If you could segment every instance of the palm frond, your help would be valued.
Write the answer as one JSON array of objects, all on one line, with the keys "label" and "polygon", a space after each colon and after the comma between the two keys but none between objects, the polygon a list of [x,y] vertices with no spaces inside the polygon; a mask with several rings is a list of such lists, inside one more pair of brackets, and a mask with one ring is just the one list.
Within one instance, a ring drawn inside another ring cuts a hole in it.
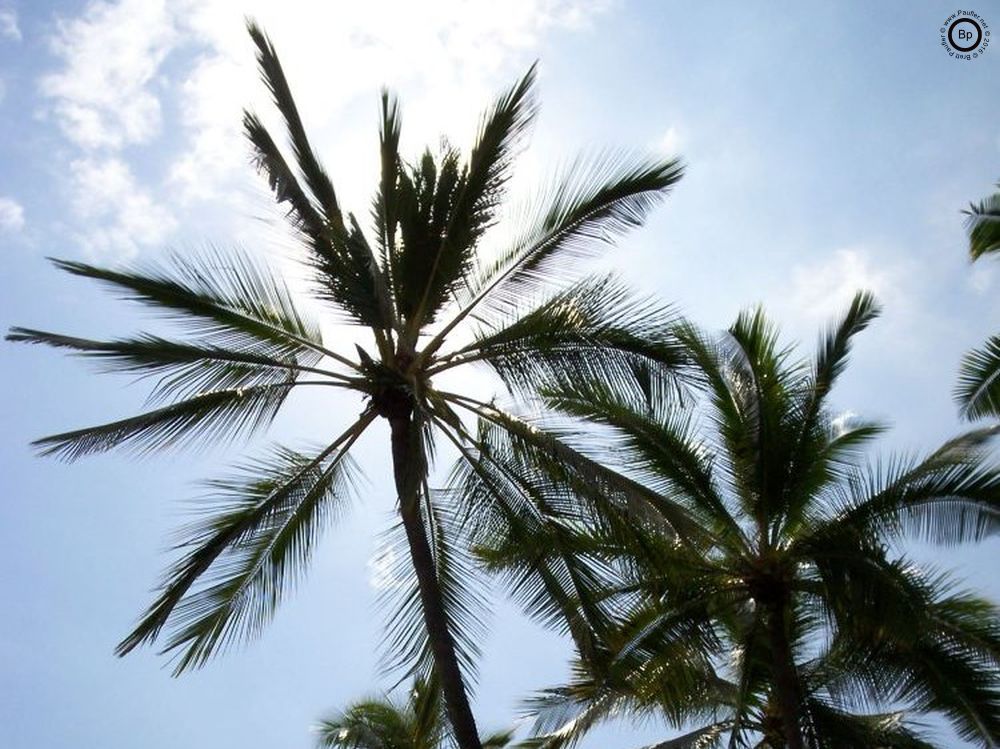
[{"label": "palm frond", "polygon": [[283,383],[259,385],[243,388],[212,391],[129,418],[41,438],[31,443],[41,455],[58,457],[68,461],[124,446],[139,456],[170,448],[193,444],[219,445],[247,436],[270,424],[289,393],[296,385],[293,378]]},{"label": "palm frond", "polygon": [[322,208],[326,223],[336,231],[342,232],[344,228],[342,215],[331,180],[317,158],[310,145],[296,105],[273,44],[260,27],[252,20],[248,20],[247,29],[257,49],[256,57],[263,81],[272,95],[275,104],[285,121],[297,165],[304,176],[310,191]]},{"label": "palm frond", "polygon": [[212,390],[246,388],[261,385],[286,383],[293,375],[312,372],[332,376],[336,374],[311,366],[318,362],[320,355],[310,350],[288,354],[285,346],[252,339],[237,347],[227,348],[206,343],[173,341],[149,334],[141,334],[128,338],[100,341],[69,336],[15,326],[7,336],[7,340],[67,349],[77,355],[97,362],[101,371],[130,374],[140,378],[158,377],[156,388],[150,397],[151,401],[189,397]]},{"label": "palm frond", "polygon": [[300,184],[297,176],[285,159],[279,147],[259,118],[255,113],[245,111],[243,119],[244,133],[253,151],[253,163],[259,173],[266,177],[269,186],[279,204],[288,203],[288,216],[293,226],[306,236],[314,238],[316,253],[324,253],[332,251],[323,240],[325,221],[308,194]]},{"label": "palm frond", "polygon": [[158,596],[133,632],[117,646],[119,656],[156,639],[167,624],[173,625],[163,651],[176,655],[175,674],[202,665],[213,655],[239,641],[256,636],[273,615],[287,588],[295,584],[308,562],[326,521],[335,516],[357,473],[347,452],[375,416],[368,411],[333,443],[313,457],[280,447],[260,460],[239,467],[232,477],[208,483],[211,504],[199,511],[204,517],[185,529],[178,548],[186,552],[166,573]]},{"label": "palm frond", "polygon": [[616,237],[642,224],[649,210],[662,199],[683,174],[683,167],[678,160],[637,159],[620,154],[605,154],[591,160],[577,160],[555,185],[536,197],[531,204],[539,206],[511,247],[472,284],[470,293],[461,310],[428,345],[425,352],[434,354],[449,332],[482,304],[495,311],[519,304],[522,299],[552,280],[557,262],[568,263],[613,242]]},{"label": "palm frond", "polygon": [[962,417],[972,420],[989,416],[1000,417],[1000,334],[990,338],[983,348],[970,351],[962,361],[958,383],[954,392],[955,399],[960,407]]},{"label": "palm frond", "polygon": [[592,541],[584,531],[575,529],[573,519],[580,519],[570,506],[575,503],[539,477],[538,473],[525,466],[504,441],[501,430],[484,424],[477,441],[466,437],[466,444],[454,442],[462,457],[452,470],[448,493],[454,497],[462,520],[469,528],[469,542],[478,561],[489,571],[506,579],[508,595],[523,607],[528,615],[571,635],[582,659],[596,668],[601,660],[595,634],[603,630],[607,615],[596,602],[606,585],[608,571],[601,557],[602,544]]},{"label": "palm frond", "polygon": [[477,243],[484,231],[491,225],[509,179],[517,146],[533,120],[537,109],[534,92],[537,65],[532,65],[524,76],[498,98],[482,118],[478,134],[470,155],[468,165],[460,180],[448,213],[446,226],[430,257],[415,257],[411,259],[424,265],[411,267],[407,276],[416,282],[418,304],[412,314],[413,323],[418,326],[431,319],[433,315],[466,279],[474,262]]},{"label": "palm frond", "polygon": [[433,745],[418,744],[413,735],[412,715],[385,699],[368,699],[352,704],[343,710],[322,719],[317,727],[317,744],[321,747],[345,749],[425,749],[434,749]]},{"label": "palm frond", "polygon": [[978,203],[973,203],[965,212],[967,216],[966,227],[969,234],[969,250],[973,261],[987,254],[1000,251],[1000,192],[997,192]]},{"label": "palm frond", "polygon": [[875,746],[881,749],[938,749],[937,745],[924,740],[906,722],[907,715],[901,712],[865,715],[852,714],[839,711],[819,700],[809,700],[808,710],[810,718],[812,746],[822,749],[870,749]]},{"label": "palm frond", "polygon": [[642,370],[654,369],[665,379],[676,379],[675,390],[682,391],[689,373],[683,349],[671,332],[678,319],[672,308],[651,298],[637,296],[611,275],[586,280],[550,297],[528,312],[506,316],[483,326],[473,342],[447,356],[432,371],[443,370],[466,363],[480,361],[491,367],[511,391],[532,392],[541,383],[553,380],[584,381],[611,379],[633,379]]},{"label": "palm frond", "polygon": [[263,79],[284,119],[296,164],[308,188],[308,193],[301,185],[276,144],[256,115],[248,112],[244,114],[244,131],[254,150],[256,167],[265,175],[279,203],[288,202],[293,226],[301,232],[311,252],[311,263],[318,272],[318,288],[321,294],[347,313],[349,319],[380,331],[392,327],[391,306],[383,273],[359,226],[351,215],[345,220],[331,180],[312,149],[273,44],[252,19],[246,25],[257,50],[257,61]]},{"label": "palm frond", "polygon": [[891,537],[908,533],[936,543],[957,543],[979,540],[1000,531],[1000,467],[984,463],[987,446],[1000,431],[1000,426],[970,431],[950,441],[922,461],[893,461],[880,470],[858,469],[850,476],[844,489],[843,510],[831,523]]},{"label": "palm frond", "polygon": [[691,539],[712,539],[713,543],[741,548],[744,541],[744,534],[727,507],[714,472],[714,464],[709,447],[695,434],[692,414],[677,407],[667,395],[659,391],[646,392],[645,382],[578,381],[545,388],[542,395],[547,406],[557,412],[607,426],[614,430],[608,444],[601,452],[624,472],[642,471],[648,483],[667,499],[681,506],[696,520],[699,531]]},{"label": "palm frond", "polygon": [[396,239],[399,221],[399,202],[398,185],[400,177],[401,163],[399,152],[399,141],[401,133],[401,117],[398,100],[384,88],[381,94],[381,117],[379,137],[380,143],[380,180],[372,211],[381,255],[381,264],[388,277],[388,283],[394,291],[398,288],[400,271],[399,267],[400,261]]},{"label": "palm frond", "polygon": [[862,291],[855,295],[847,311],[837,325],[825,333],[816,356],[809,405],[805,410],[808,415],[818,413],[824,399],[846,367],[853,338],[868,327],[881,313],[881,307],[870,292]]},{"label": "palm frond", "polygon": [[[474,682],[480,653],[478,643],[484,635],[487,605],[483,592],[475,584],[478,575],[465,550],[462,528],[445,505],[423,503],[424,526],[434,555],[435,572],[447,621],[447,629],[455,643],[457,658],[465,678]],[[380,592],[379,605],[385,612],[385,629],[383,667],[390,672],[401,672],[403,679],[413,676],[426,679],[432,675],[434,662],[425,622],[418,583],[412,565],[407,542],[400,525],[390,529],[383,546],[391,552],[390,583]]]},{"label": "palm frond", "polygon": [[173,254],[163,263],[113,270],[74,261],[52,260],[56,267],[77,276],[94,279],[112,288],[121,298],[143,304],[205,341],[221,347],[244,344],[249,340],[262,341],[284,347],[288,353],[329,356],[344,364],[354,365],[323,346],[318,326],[302,316],[297,309],[287,287],[281,279],[245,253],[226,252],[215,249],[200,253]]},{"label": "palm frond", "polygon": [[732,725],[728,722],[719,722],[698,728],[668,740],[647,746],[645,749],[710,749],[719,745],[719,740]]}]

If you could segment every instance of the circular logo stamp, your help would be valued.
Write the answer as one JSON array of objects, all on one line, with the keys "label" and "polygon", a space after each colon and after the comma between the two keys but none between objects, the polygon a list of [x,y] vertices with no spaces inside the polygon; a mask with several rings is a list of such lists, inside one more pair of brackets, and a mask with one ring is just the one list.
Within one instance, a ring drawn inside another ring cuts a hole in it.
[{"label": "circular logo stamp", "polygon": [[958,60],[969,60],[976,59],[985,53],[990,43],[991,30],[989,24],[981,15],[974,11],[958,10],[952,14],[941,24],[940,31],[941,45],[952,58]]}]

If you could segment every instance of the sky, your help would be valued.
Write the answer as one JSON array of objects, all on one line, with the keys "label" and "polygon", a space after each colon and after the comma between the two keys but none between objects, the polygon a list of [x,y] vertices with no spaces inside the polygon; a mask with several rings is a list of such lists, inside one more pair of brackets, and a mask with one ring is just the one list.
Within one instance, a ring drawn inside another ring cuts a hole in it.
[{"label": "sky", "polygon": [[[209,0],[105,0],[70,2],[0,0],[0,327],[21,325],[92,337],[123,335],[141,328],[143,317],[78,279],[62,277],[44,259],[51,255],[112,265],[210,245],[244,245],[294,275],[294,249],[238,134],[242,106],[275,121],[253,65],[243,17],[255,16],[275,40],[307,127],[346,204],[365,216],[377,169],[377,92],[384,83],[399,93],[404,108],[403,151],[414,155],[443,136],[464,147],[489,99],[539,59],[542,111],[514,186],[521,195],[577,154],[611,146],[683,156],[688,174],[643,227],[593,266],[617,269],[636,289],[660,295],[706,328],[724,328],[740,310],[760,302],[807,354],[820,331],[860,287],[875,291],[886,313],[857,343],[851,366],[831,398],[836,409],[891,422],[879,450],[922,453],[962,430],[951,395],[960,356],[1000,325],[1000,265],[967,262],[960,209],[989,193],[1000,174],[1000,48],[973,61],[955,61],[940,47],[938,28],[955,9],[951,2],[627,2],[623,0],[543,0],[328,3]],[[143,402],[143,385],[101,375],[54,352],[0,345],[0,468],[0,580],[5,600],[0,625],[0,746],[18,749],[208,746],[303,749],[312,745],[311,727],[326,711],[391,685],[378,669],[380,617],[374,600],[389,580],[379,534],[390,524],[393,504],[385,430],[379,427],[357,446],[368,479],[350,514],[328,532],[308,576],[260,639],[180,678],[150,649],[119,660],[111,652],[147,603],[197,482],[239,459],[240,448],[135,461],[115,454],[68,465],[33,457],[30,439],[134,412]],[[476,715],[483,729],[502,728],[516,718],[520,697],[565,678],[569,645],[521,616],[498,595],[476,690]],[[361,407],[357,402],[295,399],[269,436],[299,440],[323,435]],[[925,562],[954,569],[972,586],[1000,600],[996,540],[968,550],[914,550]],[[587,737],[582,747],[634,748],[670,735],[663,726],[618,724]],[[979,0],[971,8],[1000,26],[997,0]]]}]

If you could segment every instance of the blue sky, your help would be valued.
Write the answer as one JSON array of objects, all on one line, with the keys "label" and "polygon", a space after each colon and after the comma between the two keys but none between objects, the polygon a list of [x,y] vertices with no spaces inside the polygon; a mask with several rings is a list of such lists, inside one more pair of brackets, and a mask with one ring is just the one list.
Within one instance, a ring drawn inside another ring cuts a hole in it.
[{"label": "blue sky", "polygon": [[[961,353],[985,339],[1000,323],[1000,267],[966,262],[960,208],[987,194],[1000,174],[1000,48],[968,63],[951,60],[938,44],[938,27],[955,8],[950,2],[649,3],[602,0],[332,4],[213,0],[54,2],[0,0],[0,253],[0,327],[18,324],[98,337],[130,333],[144,322],[136,312],[49,268],[45,255],[113,263],[211,243],[243,243],[288,268],[293,250],[239,139],[239,109],[247,103],[270,117],[241,22],[247,12],[258,17],[275,39],[311,133],[348,204],[363,215],[375,176],[377,90],[383,82],[398,90],[404,105],[404,148],[413,153],[442,134],[465,145],[488,98],[539,58],[542,113],[516,187],[523,190],[581,150],[619,146],[681,153],[689,174],[651,221],[602,260],[639,288],[662,295],[706,327],[723,327],[745,306],[763,302],[790,337],[812,346],[818,331],[860,286],[875,290],[887,308],[881,321],[859,341],[851,369],[834,395],[836,409],[889,420],[895,427],[881,445],[887,450],[924,451],[961,429],[949,394]],[[136,746],[309,747],[309,727],[325,710],[386,685],[377,670],[378,535],[392,510],[384,432],[377,431],[358,446],[369,480],[349,517],[327,535],[308,578],[260,640],[177,680],[151,651],[116,660],[110,652],[148,600],[195,482],[231,462],[240,451],[222,450],[135,462],[114,454],[69,466],[32,457],[30,438],[130,413],[142,403],[144,390],[48,352],[0,346],[3,501],[0,505],[0,581],[6,596],[0,627],[0,745],[14,749]],[[568,647],[499,603],[477,690],[478,720],[486,728],[508,725],[519,697],[564,676]],[[275,426],[274,436],[299,440],[322,435],[358,408],[353,402],[299,399]],[[999,599],[996,541],[968,551],[919,550],[923,559],[956,568],[971,583]],[[583,746],[630,747],[668,735],[657,726],[606,729]],[[1000,6],[993,0],[970,7],[1000,25]]]}]

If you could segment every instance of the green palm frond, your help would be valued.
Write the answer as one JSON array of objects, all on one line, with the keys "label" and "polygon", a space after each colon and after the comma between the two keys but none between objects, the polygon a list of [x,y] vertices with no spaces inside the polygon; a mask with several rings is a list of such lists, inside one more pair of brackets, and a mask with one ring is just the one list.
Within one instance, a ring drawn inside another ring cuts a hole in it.
[{"label": "green palm frond", "polygon": [[696,434],[690,413],[681,410],[662,388],[649,392],[642,381],[601,382],[582,380],[565,382],[542,392],[548,406],[558,412],[610,427],[614,432],[606,449],[608,456],[625,447],[628,456],[624,470],[641,471],[659,494],[682,507],[701,522],[700,528],[708,533],[689,534],[690,538],[713,538],[715,543],[732,544],[739,548],[745,536],[728,509],[716,477],[710,448]]},{"label": "green palm frond", "polygon": [[881,313],[881,307],[871,292],[859,292],[854,297],[842,319],[823,336],[816,357],[813,375],[812,393],[806,413],[810,415],[818,414],[824,399],[846,367],[853,339],[857,335],[865,330]]},{"label": "green palm frond", "polygon": [[968,216],[966,225],[969,235],[969,250],[973,261],[987,254],[1000,251],[1000,191],[977,203],[973,203],[965,212]]},{"label": "green palm frond", "polygon": [[165,575],[160,594],[133,632],[118,645],[117,654],[124,655],[139,645],[154,640],[166,625],[173,627],[164,649],[177,657],[175,673],[203,665],[216,652],[242,640],[254,637],[272,617],[287,588],[293,585],[306,566],[325,523],[337,513],[353,483],[356,470],[347,452],[375,416],[369,411],[329,447],[312,457],[280,447],[257,462],[242,465],[232,477],[208,483],[210,507],[201,510],[205,517],[184,530],[178,548],[186,552]]},{"label": "green palm frond", "polygon": [[731,724],[727,722],[720,722],[704,726],[674,738],[645,747],[644,749],[710,749],[721,746],[720,742]]},{"label": "green palm frond", "polygon": [[958,382],[954,395],[961,408],[961,415],[969,420],[991,416],[1000,417],[1000,334],[990,338],[983,347],[969,352],[962,361]]},{"label": "green palm frond", "polygon": [[837,527],[848,527],[863,532],[874,533],[883,538],[908,533],[936,543],[959,543],[979,540],[1000,531],[1000,467],[983,463],[990,443],[1000,432],[1000,426],[971,431],[954,439],[921,461],[903,460],[888,461],[881,469],[869,470],[859,468],[852,473],[843,489],[843,510],[832,523]]},{"label": "green palm frond", "polygon": [[534,470],[545,470],[567,482],[578,495],[586,499],[595,512],[610,522],[616,517],[631,523],[644,522],[658,526],[661,531],[684,537],[694,531],[695,527],[684,508],[638,481],[613,470],[576,448],[557,433],[544,430],[513,414],[502,410],[495,406],[444,392],[446,399],[507,433],[513,449],[519,452]]},{"label": "green palm frond", "polygon": [[257,50],[257,61],[262,77],[285,123],[296,164],[305,181],[308,192],[301,185],[270,135],[256,116],[248,111],[244,117],[244,130],[254,150],[254,160],[259,170],[265,174],[279,203],[288,202],[293,225],[302,233],[310,250],[312,264],[318,272],[320,293],[347,313],[350,320],[382,331],[392,326],[390,301],[382,270],[352,214],[345,220],[331,180],[312,149],[275,49],[266,34],[252,21],[248,21],[248,30]]},{"label": "green palm frond", "polygon": [[118,270],[110,270],[74,261],[52,260],[57,267],[74,275],[93,279],[111,287],[121,298],[143,304],[195,336],[221,347],[255,340],[286,347],[288,353],[310,353],[340,358],[323,346],[318,326],[304,318],[298,311],[285,282],[247,254],[212,249],[204,252],[169,256],[165,262]]},{"label": "green palm frond", "polygon": [[473,342],[445,357],[437,369],[442,371],[462,364],[481,361],[495,371],[509,389],[515,392],[531,392],[542,382],[553,380],[588,381],[630,377],[637,368],[653,367],[675,381],[678,390],[685,371],[684,351],[671,333],[678,317],[671,307],[651,298],[637,296],[612,275],[585,280],[550,297],[527,312],[506,315],[483,326]]},{"label": "green palm frond", "polygon": [[508,250],[473,281],[467,299],[461,301],[462,309],[429,343],[425,350],[429,354],[435,353],[451,330],[484,303],[487,310],[503,312],[554,279],[556,261],[568,263],[613,242],[616,237],[642,224],[647,214],[681,178],[684,169],[679,161],[631,158],[621,154],[604,154],[590,160],[577,160],[554,185],[534,198],[531,204],[540,206]]},{"label": "green palm frond", "polygon": [[401,268],[401,275],[407,280],[402,289],[415,291],[412,319],[417,326],[432,321],[434,314],[466,281],[475,259],[475,250],[482,233],[495,221],[495,213],[503,197],[505,186],[509,179],[517,147],[533,121],[537,108],[534,92],[537,65],[532,65],[523,77],[498,98],[482,118],[475,144],[471,151],[467,165],[457,182],[440,239],[426,257],[413,253],[406,254],[407,267]]},{"label": "green palm frond", "polygon": [[906,713],[892,713],[861,715],[841,712],[818,700],[811,700],[808,709],[813,729],[813,745],[819,749],[870,749],[875,746],[881,749],[937,749],[937,745],[921,739],[918,732],[906,724]]},{"label": "green palm frond", "polygon": [[969,593],[949,591],[953,586],[947,578],[933,579],[914,574],[911,568],[897,567],[893,587],[883,587],[883,592],[905,605],[913,614],[904,626],[893,626],[862,610],[862,616],[854,618],[833,643],[826,658],[835,677],[829,680],[834,700],[846,705],[894,702],[910,705],[913,712],[938,713],[948,717],[962,738],[984,748],[993,746],[1000,731],[1000,688],[996,685],[1000,632],[995,605]]},{"label": "green palm frond", "polygon": [[379,137],[380,145],[380,178],[379,187],[373,202],[372,213],[381,254],[381,264],[388,277],[388,282],[393,291],[394,300],[398,296],[400,269],[399,249],[396,240],[399,219],[398,186],[402,165],[399,150],[399,142],[401,134],[401,117],[398,99],[384,88],[381,93],[380,112],[381,116]]},{"label": "green palm frond", "polygon": [[252,434],[271,423],[295,383],[290,381],[282,384],[271,384],[209,392],[129,418],[37,439],[31,443],[43,456],[56,456],[68,461],[122,447],[138,455],[147,455],[164,449],[197,444],[204,446],[223,444]]},{"label": "green palm frond", "polygon": [[344,228],[342,215],[331,180],[317,158],[309,142],[299,113],[273,44],[260,27],[253,20],[248,20],[247,29],[257,50],[256,56],[262,79],[272,95],[275,104],[284,119],[298,168],[304,176],[310,191],[321,208],[325,221],[334,231],[343,232]]},{"label": "green palm frond", "polygon": [[327,240],[323,240],[325,223],[323,217],[299,181],[297,176],[285,159],[280,148],[255,113],[245,111],[243,121],[244,133],[253,151],[253,163],[259,173],[265,176],[279,205],[287,203],[289,212],[288,216],[293,226],[316,243],[315,250],[319,254],[332,252]]},{"label": "green palm frond", "polygon": [[[383,697],[374,697],[355,702],[323,719],[317,729],[319,746],[335,749],[442,749],[453,744],[446,723],[440,687],[437,677],[433,675],[428,678],[416,678],[408,690],[405,701]],[[504,730],[480,737],[482,749],[502,749],[512,743],[514,731]]]},{"label": "green palm frond", "polygon": [[237,348],[226,348],[209,344],[174,341],[150,334],[140,334],[130,338],[101,341],[79,338],[19,327],[13,327],[6,340],[44,345],[69,350],[80,356],[98,363],[101,371],[130,374],[140,378],[157,378],[156,388],[149,398],[153,401],[188,397],[214,390],[244,388],[262,385],[286,383],[291,376],[310,372],[327,375],[332,373],[316,368],[320,355],[310,350],[288,354],[285,347],[265,341],[252,340]]},{"label": "green palm frond", "polygon": [[317,729],[319,747],[346,749],[436,749],[436,744],[420,741],[424,737],[414,735],[414,718],[409,705],[401,707],[386,700],[370,699],[352,704],[342,711],[323,719]]}]

